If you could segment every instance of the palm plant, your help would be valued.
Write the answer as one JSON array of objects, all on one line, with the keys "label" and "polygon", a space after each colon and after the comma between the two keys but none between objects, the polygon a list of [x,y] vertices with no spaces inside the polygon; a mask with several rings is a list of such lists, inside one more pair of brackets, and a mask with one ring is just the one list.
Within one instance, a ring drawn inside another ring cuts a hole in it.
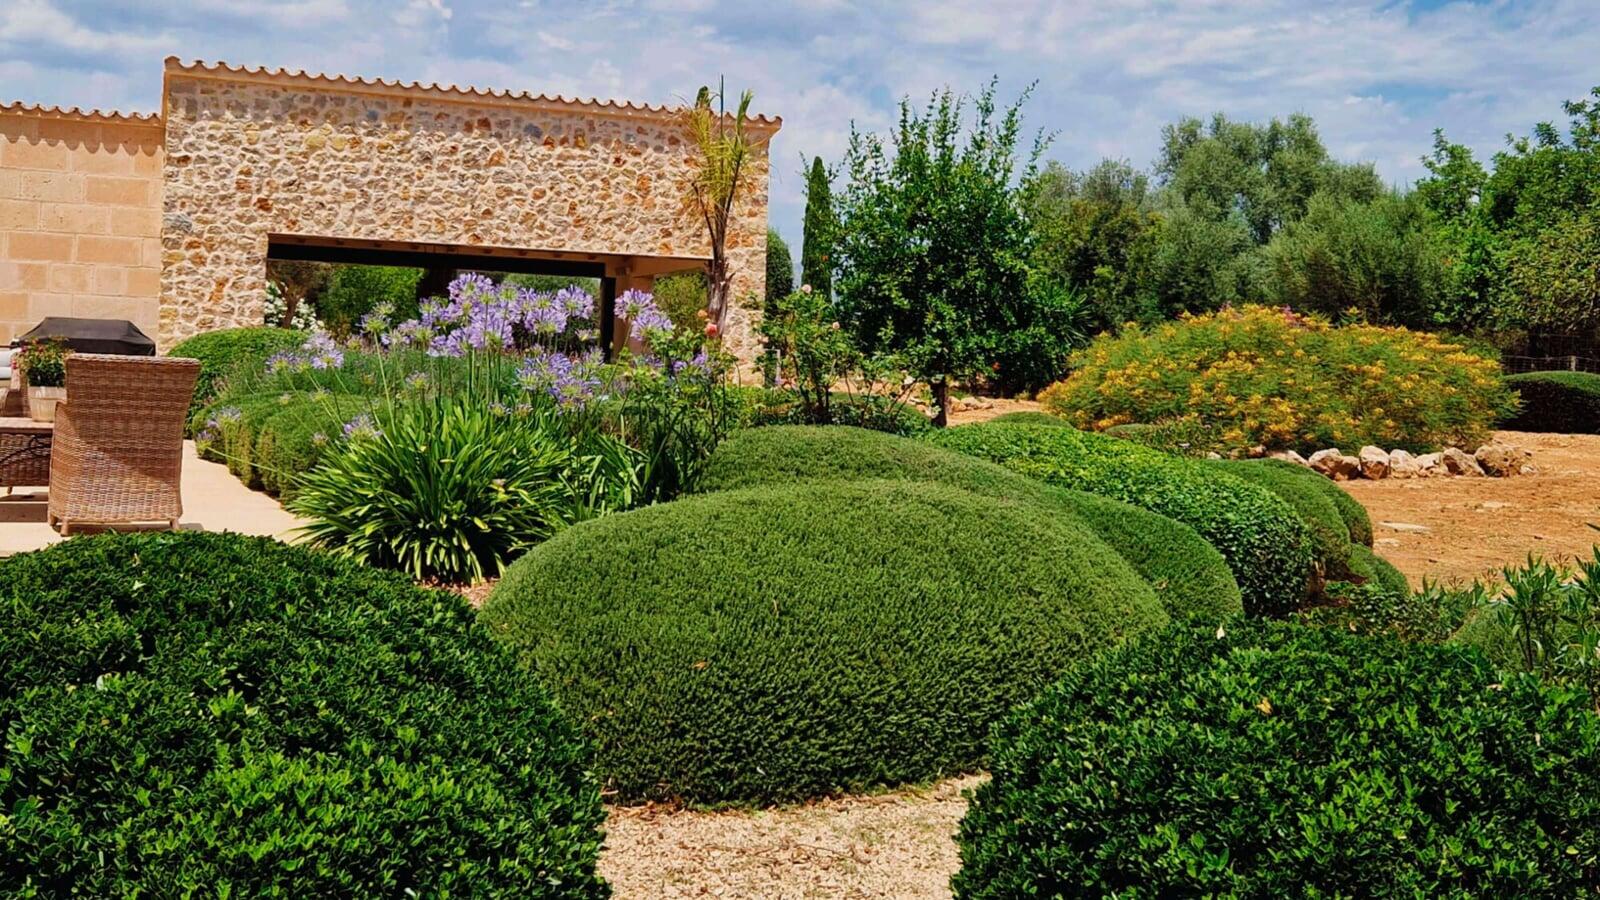
[{"label": "palm plant", "polygon": [[685,111],[686,124],[700,156],[699,164],[688,180],[686,203],[690,211],[701,218],[706,228],[711,250],[711,259],[707,269],[708,283],[707,309],[712,323],[720,330],[724,325],[731,289],[732,273],[727,262],[726,245],[734,207],[746,187],[745,173],[756,143],[747,132],[748,110],[754,95],[747,89],[740,97],[735,112],[729,116],[725,102],[725,89],[720,86],[715,93],[707,86],[700,87],[693,106]]}]

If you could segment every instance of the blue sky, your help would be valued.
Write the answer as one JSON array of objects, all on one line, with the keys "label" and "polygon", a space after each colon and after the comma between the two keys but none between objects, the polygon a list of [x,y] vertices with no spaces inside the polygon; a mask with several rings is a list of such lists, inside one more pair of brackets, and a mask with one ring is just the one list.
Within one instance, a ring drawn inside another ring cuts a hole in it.
[{"label": "blue sky", "polygon": [[798,243],[803,162],[815,153],[833,161],[843,153],[851,122],[873,130],[887,127],[902,94],[921,100],[942,84],[972,91],[997,74],[1005,98],[1038,81],[1027,111],[1028,125],[1057,133],[1048,156],[1078,168],[1109,155],[1148,165],[1162,125],[1186,114],[1258,119],[1300,111],[1312,114],[1336,156],[1373,160],[1384,177],[1401,184],[1416,178],[1436,126],[1487,155],[1538,120],[1561,119],[1560,101],[1583,96],[1600,78],[1600,3],[1593,0],[1494,0],[1490,2],[1243,0],[983,0],[805,0],[589,0],[580,3],[545,0],[186,0],[180,3],[83,0],[7,0],[0,4],[0,100],[152,111],[158,104],[161,59],[166,55],[351,74],[659,102],[678,102],[715,77],[756,92],[756,108],[786,119],[773,148],[773,224]]}]

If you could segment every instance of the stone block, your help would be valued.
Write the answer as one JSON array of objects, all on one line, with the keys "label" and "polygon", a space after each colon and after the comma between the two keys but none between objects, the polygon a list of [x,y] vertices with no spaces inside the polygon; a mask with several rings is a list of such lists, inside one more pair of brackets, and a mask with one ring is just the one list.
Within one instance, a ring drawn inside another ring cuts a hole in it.
[{"label": "stone block", "polygon": [[[100,176],[85,176],[85,199],[92,203],[117,206],[152,206],[153,181],[147,178]],[[223,185],[212,184],[207,186],[213,193],[223,193]]]},{"label": "stone block", "polygon": [[64,172],[70,168],[71,154],[66,144],[59,141],[35,140],[24,140],[0,142],[0,164],[11,169]]},{"label": "stone block", "polygon": [[86,293],[90,292],[92,271],[91,267],[80,265],[62,265],[50,266],[48,288],[51,292],[71,294]]},{"label": "stone block", "polygon": [[40,209],[39,226],[41,230],[61,233],[99,235],[107,232],[108,212],[105,208],[93,205],[76,203],[43,203]]},{"label": "stone block", "polygon": [[75,260],[84,263],[136,266],[141,264],[142,248],[139,239],[131,238],[90,236],[78,236]]},{"label": "stone block", "polygon": [[14,196],[20,199],[29,199],[48,202],[60,202],[75,203],[84,200],[85,176],[73,173],[27,172],[12,172],[17,179]]},{"label": "stone block", "polygon": [[29,230],[37,228],[39,224],[39,204],[34,201],[0,199],[0,230]]},{"label": "stone block", "polygon": [[5,252],[12,260],[26,260],[68,262],[72,260],[74,239],[71,235],[18,231],[13,231],[6,234]]}]

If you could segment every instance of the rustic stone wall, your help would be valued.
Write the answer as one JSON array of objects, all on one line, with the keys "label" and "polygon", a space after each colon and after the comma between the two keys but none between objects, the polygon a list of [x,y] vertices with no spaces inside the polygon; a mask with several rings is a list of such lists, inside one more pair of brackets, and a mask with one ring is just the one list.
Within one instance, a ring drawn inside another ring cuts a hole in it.
[{"label": "rustic stone wall", "polygon": [[16,105],[0,108],[0,345],[6,344],[49,315],[128,319],[154,338],[158,333],[161,201],[162,136],[160,119]]},{"label": "rustic stone wall", "polygon": [[[696,161],[683,128],[669,111],[306,76],[168,63],[160,331],[165,343],[205,330],[261,322],[269,234],[451,245],[607,254],[607,264],[626,279],[640,258],[707,255],[703,224],[682,205],[684,184]],[[741,206],[730,249],[738,292],[759,296],[764,288],[768,166],[764,145],[751,173],[754,189]],[[755,353],[748,314],[740,309],[726,332],[730,347],[748,357]]]}]

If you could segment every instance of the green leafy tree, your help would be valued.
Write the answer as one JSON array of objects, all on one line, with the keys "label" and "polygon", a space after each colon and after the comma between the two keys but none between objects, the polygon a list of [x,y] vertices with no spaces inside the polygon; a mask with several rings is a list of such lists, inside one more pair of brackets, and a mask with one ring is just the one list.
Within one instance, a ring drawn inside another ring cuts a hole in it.
[{"label": "green leafy tree", "polygon": [[1333,317],[1354,308],[1369,322],[1427,327],[1434,324],[1435,297],[1444,278],[1438,251],[1430,236],[1426,214],[1420,202],[1392,193],[1365,203],[1319,193],[1312,198],[1304,215],[1277,233],[1264,252],[1275,302],[1298,310],[1320,312]]},{"label": "green leafy tree", "polygon": [[1137,292],[1138,254],[1154,223],[1148,175],[1124,161],[1107,159],[1084,173],[1074,172],[1051,161],[1028,185],[1025,206],[1035,239],[1030,263],[1040,288],[1076,293],[1085,307],[1085,324],[1097,330],[1114,329],[1124,322],[1150,318]]},{"label": "green leafy tree", "polygon": [[1593,208],[1553,222],[1536,233],[1513,242],[1506,252],[1504,291],[1517,300],[1513,314],[1515,324],[1556,331],[1579,332],[1600,329],[1600,208]]},{"label": "green leafy tree", "polygon": [[336,269],[327,287],[312,301],[318,317],[329,330],[337,334],[346,334],[368,313],[382,305],[389,307],[394,322],[411,318],[418,314],[418,290],[424,274],[423,269],[388,266],[347,265]]},{"label": "green leafy tree", "polygon": [[836,227],[832,199],[831,176],[820,156],[814,158],[806,179],[806,205],[804,215],[801,262],[801,283],[812,287],[813,291],[825,299],[832,298],[832,268],[833,238]]},{"label": "green leafy tree", "polygon": [[1156,172],[1166,186],[1194,213],[1213,222],[1233,218],[1243,220],[1256,244],[1266,244],[1279,229],[1304,215],[1313,196],[1321,192],[1345,200],[1365,201],[1377,198],[1385,189],[1370,163],[1347,164],[1332,160],[1310,116],[1300,114],[1259,124],[1231,121],[1218,112],[1207,124],[1196,118],[1187,118],[1162,130],[1163,145]]},{"label": "green leafy tree", "polygon": [[1258,294],[1253,241],[1248,227],[1239,217],[1218,219],[1196,213],[1180,201],[1160,211],[1144,238],[1130,251],[1135,261],[1139,306],[1161,318],[1215,310],[1227,304],[1248,301]]},{"label": "green leafy tree", "polygon": [[1441,129],[1434,132],[1434,150],[1421,159],[1429,174],[1416,184],[1414,195],[1431,219],[1430,230],[1438,250],[1442,276],[1434,301],[1433,325],[1473,328],[1488,324],[1494,316],[1493,297],[1500,278],[1502,243],[1486,216],[1482,200],[1489,174],[1466,146],[1447,141]]},{"label": "green leafy tree", "polygon": [[[1039,311],[1029,284],[1030,232],[1023,208],[1016,153],[1026,92],[1009,109],[996,109],[993,81],[970,102],[974,121],[966,128],[967,99],[942,89],[921,113],[902,99],[897,127],[888,138],[853,131],[845,165],[849,181],[840,201],[835,283],[842,318],[866,351],[897,354],[912,376],[931,385],[938,410],[935,423],[946,424],[950,379],[989,370],[1009,339],[1034,327]],[[1040,139],[1021,176],[1030,176],[1044,142]]]}]

